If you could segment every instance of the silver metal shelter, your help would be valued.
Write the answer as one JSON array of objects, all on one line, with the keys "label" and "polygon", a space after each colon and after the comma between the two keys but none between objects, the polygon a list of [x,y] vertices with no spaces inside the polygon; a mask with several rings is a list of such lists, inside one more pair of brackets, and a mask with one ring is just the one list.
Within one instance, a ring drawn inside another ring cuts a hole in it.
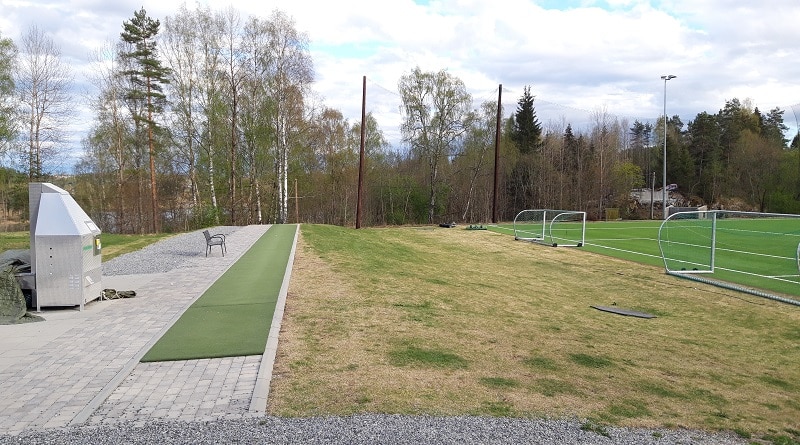
[{"label": "silver metal shelter", "polygon": [[102,290],[102,275],[100,229],[83,210],[68,192],[50,183],[29,183],[31,272],[35,280],[35,288],[32,298],[38,312],[45,306],[79,306],[83,310],[84,304],[100,297]]}]

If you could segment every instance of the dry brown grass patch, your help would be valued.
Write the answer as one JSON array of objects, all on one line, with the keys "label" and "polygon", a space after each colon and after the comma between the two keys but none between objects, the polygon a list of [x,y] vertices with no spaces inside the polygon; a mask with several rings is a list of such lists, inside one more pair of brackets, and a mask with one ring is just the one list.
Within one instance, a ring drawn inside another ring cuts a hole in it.
[{"label": "dry brown grass patch", "polygon": [[[269,403],[271,414],[296,416],[337,415],[366,412],[448,415],[576,416],[619,425],[664,426],[761,431],[797,428],[800,349],[800,311],[793,307],[666,276],[660,269],[566,248],[554,248],[515,242],[513,238],[488,232],[453,229],[417,230],[411,228],[351,230],[326,226],[303,226],[296,256]],[[591,304],[618,306],[653,313],[658,317],[650,320],[613,315],[589,308]]]}]

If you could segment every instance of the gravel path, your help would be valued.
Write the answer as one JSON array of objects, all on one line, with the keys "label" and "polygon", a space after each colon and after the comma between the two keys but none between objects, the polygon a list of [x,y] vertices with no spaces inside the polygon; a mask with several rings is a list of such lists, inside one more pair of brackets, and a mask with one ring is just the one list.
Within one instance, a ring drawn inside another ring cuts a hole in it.
[{"label": "gravel path", "polygon": [[[493,444],[574,444],[663,445],[667,444],[728,445],[746,445],[747,441],[730,433],[709,433],[689,430],[637,429],[603,427],[589,428],[581,420],[555,420],[476,417],[443,417],[367,414],[344,417],[284,418],[268,416],[242,420],[223,419],[210,422],[154,422],[143,425],[141,421],[32,431],[13,436],[0,434],[0,444],[154,444],[221,444],[228,443],[251,444]],[[135,252],[118,257],[103,264],[103,275],[164,273],[175,268],[189,267],[191,258],[204,255],[204,243],[201,231],[171,237]],[[223,226],[211,229],[212,233],[232,234],[238,227]]]},{"label": "gravel path", "polygon": [[143,425],[121,423],[110,426],[69,428],[21,435],[16,437],[0,436],[0,444],[60,444],[64,443],[101,444],[223,444],[227,443],[248,444],[460,444],[580,444],[661,445],[672,444],[723,445],[746,444],[747,442],[729,435],[712,435],[686,430],[660,430],[607,428],[601,433],[581,429],[582,423],[576,420],[533,420],[477,417],[441,417],[382,415],[369,414],[349,417],[298,418],[282,418],[270,417],[248,420],[223,420],[211,422],[162,422]]},{"label": "gravel path", "polygon": [[[201,230],[172,236],[133,252],[102,262],[103,276],[121,275],[164,273],[177,268],[191,267],[190,259],[205,256],[205,241]],[[236,231],[240,227],[232,226],[220,226],[209,229],[211,234],[221,233],[227,236]],[[219,255],[218,246],[214,246],[214,252]]]}]

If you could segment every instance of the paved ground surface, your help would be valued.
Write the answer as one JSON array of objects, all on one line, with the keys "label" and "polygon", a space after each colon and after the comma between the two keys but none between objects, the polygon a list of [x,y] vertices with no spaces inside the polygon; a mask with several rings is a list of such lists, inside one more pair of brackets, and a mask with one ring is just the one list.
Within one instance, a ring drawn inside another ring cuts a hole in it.
[{"label": "paved ground surface", "polygon": [[[45,309],[41,314],[47,321],[25,324],[0,326],[0,432],[18,434],[22,431],[82,424],[96,425],[123,420],[145,422],[155,419],[201,420],[216,418],[243,418],[264,413],[279,327],[273,324],[265,354],[256,356],[139,364],[139,359],[172,323],[267,230],[270,226],[245,226],[226,237],[227,253],[223,258],[218,249],[206,258],[201,234],[198,257],[192,258],[193,267],[177,269],[162,274],[103,277],[103,288],[137,291],[136,298],[89,302],[82,311],[75,309]],[[274,320],[280,320],[283,312],[281,298]],[[289,269],[286,274],[283,294],[288,283]]]}]

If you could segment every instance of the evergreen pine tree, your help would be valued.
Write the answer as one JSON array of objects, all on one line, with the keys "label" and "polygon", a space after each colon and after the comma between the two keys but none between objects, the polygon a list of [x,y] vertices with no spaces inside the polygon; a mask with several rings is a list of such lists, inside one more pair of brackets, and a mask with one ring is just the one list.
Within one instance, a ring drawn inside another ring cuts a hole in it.
[{"label": "evergreen pine tree", "polygon": [[129,76],[131,86],[126,93],[126,100],[137,102],[136,110],[142,110],[135,118],[137,126],[144,125],[147,131],[150,173],[150,182],[152,214],[152,229],[155,234],[160,231],[155,166],[155,149],[154,134],[158,129],[153,115],[161,112],[166,98],[161,85],[168,83],[169,69],[163,66],[157,55],[157,45],[155,39],[159,31],[160,22],[147,16],[145,9],[141,8],[130,21],[124,21],[121,37],[124,42],[130,45],[130,51],[121,53],[122,58],[128,60],[131,68],[122,74]]},{"label": "evergreen pine tree", "polygon": [[523,96],[519,99],[517,109],[513,119],[513,127],[511,135],[511,139],[516,145],[519,151],[524,154],[530,153],[536,150],[541,144],[542,129],[535,112],[534,105],[534,98],[530,93],[530,86],[525,86]]}]

